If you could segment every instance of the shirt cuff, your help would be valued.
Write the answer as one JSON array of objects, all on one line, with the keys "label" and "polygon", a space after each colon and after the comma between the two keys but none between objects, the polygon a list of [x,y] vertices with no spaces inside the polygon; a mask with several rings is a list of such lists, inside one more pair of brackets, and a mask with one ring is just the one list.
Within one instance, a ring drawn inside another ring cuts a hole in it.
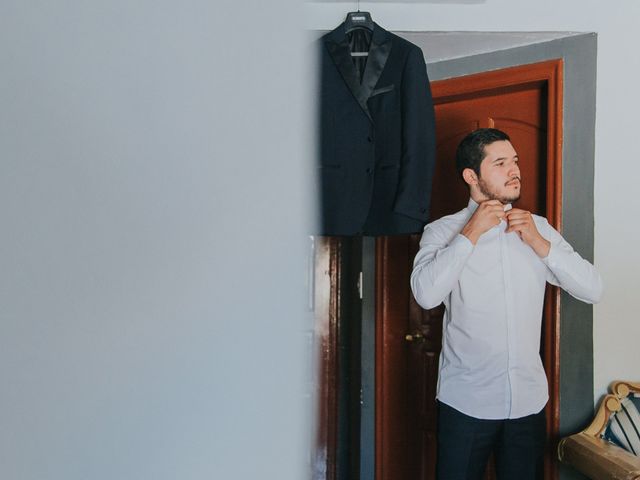
[{"label": "shirt cuff", "polygon": [[550,268],[558,267],[557,248],[551,241],[550,243],[550,248],[548,253],[546,257],[541,258],[541,259],[546,266]]}]

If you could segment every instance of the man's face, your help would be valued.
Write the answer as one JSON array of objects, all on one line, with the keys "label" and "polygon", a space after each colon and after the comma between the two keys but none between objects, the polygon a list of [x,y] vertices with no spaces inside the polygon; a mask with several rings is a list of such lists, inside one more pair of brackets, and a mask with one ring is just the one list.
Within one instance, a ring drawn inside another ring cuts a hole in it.
[{"label": "man's face", "polygon": [[483,200],[498,200],[504,204],[516,202],[520,197],[521,187],[517,153],[509,141],[497,141],[485,146],[485,157],[482,161],[480,167],[480,174],[478,178],[478,185],[480,192],[486,198]]}]

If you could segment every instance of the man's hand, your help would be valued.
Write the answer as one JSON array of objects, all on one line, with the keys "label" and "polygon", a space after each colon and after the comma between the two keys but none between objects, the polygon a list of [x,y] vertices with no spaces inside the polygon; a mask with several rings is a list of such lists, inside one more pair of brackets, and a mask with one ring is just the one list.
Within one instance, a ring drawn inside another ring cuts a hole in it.
[{"label": "man's hand", "polygon": [[508,223],[507,233],[516,232],[523,241],[532,248],[539,257],[544,258],[549,254],[550,247],[550,243],[539,233],[532,216],[530,212],[523,210],[514,208],[505,213]]},{"label": "man's hand", "polygon": [[488,200],[480,204],[460,233],[465,236],[475,245],[480,236],[492,228],[500,223],[501,219],[505,217],[504,206],[499,200]]}]

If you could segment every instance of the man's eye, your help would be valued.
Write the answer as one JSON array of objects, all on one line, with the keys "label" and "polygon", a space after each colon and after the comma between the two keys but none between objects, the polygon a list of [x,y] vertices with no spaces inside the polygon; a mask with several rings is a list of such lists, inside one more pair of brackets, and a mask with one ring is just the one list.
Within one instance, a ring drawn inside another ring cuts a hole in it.
[{"label": "man's eye", "polygon": [[501,166],[505,163],[503,162],[497,162],[496,164],[497,166]]}]

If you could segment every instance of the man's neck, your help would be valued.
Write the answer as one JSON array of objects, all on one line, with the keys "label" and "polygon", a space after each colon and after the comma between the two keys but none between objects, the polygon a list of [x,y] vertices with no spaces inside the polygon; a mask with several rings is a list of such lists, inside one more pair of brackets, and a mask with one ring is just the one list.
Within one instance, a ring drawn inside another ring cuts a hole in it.
[{"label": "man's neck", "polygon": [[491,199],[487,197],[481,193],[476,191],[477,192],[470,192],[470,195],[471,199],[475,201],[478,205],[482,203],[483,202],[490,200]]}]

